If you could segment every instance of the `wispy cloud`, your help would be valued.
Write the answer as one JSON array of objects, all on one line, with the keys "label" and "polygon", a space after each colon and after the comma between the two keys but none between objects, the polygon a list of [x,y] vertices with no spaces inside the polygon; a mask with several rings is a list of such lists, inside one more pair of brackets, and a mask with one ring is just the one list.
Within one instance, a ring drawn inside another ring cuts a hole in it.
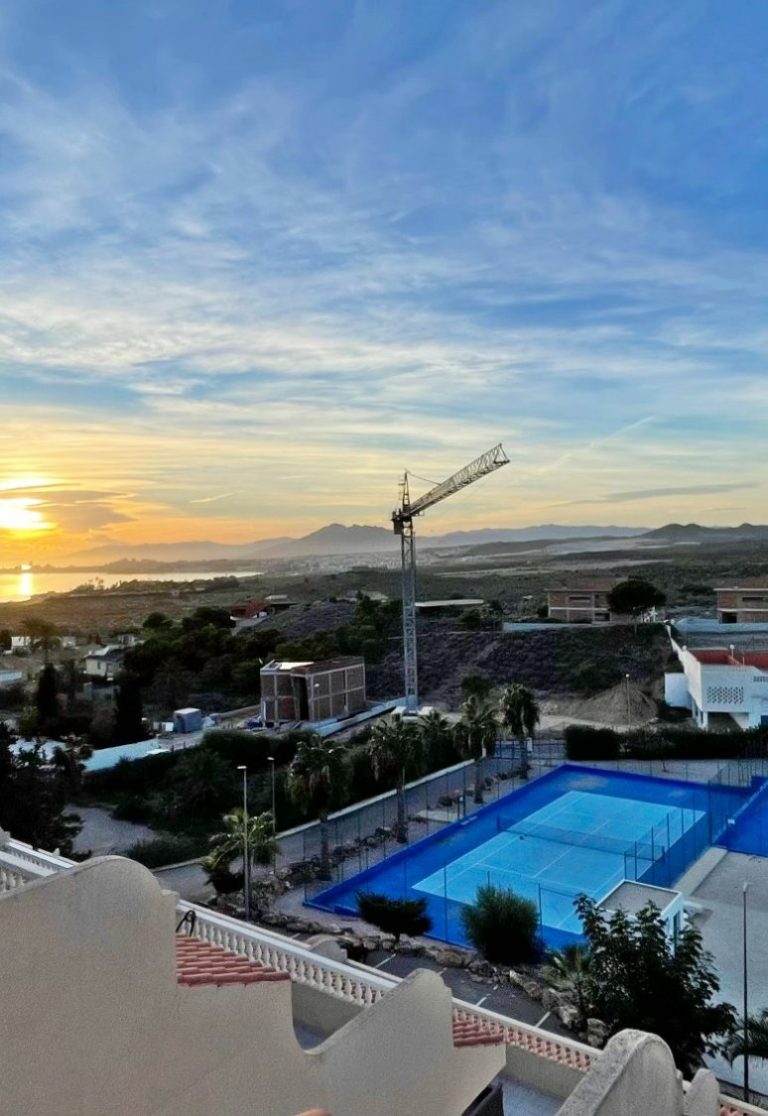
[{"label": "wispy cloud", "polygon": [[[548,4],[454,4],[405,14],[399,5],[370,5],[333,20],[271,0],[246,20],[238,7],[140,0],[104,18],[48,11],[45,36],[35,6],[11,1],[0,34],[0,252],[0,378],[14,418],[0,433],[0,447],[18,475],[70,477],[86,490],[111,494],[88,505],[95,530],[199,532],[214,518],[221,530],[257,533],[318,526],[326,515],[385,518],[396,477],[406,463],[427,475],[443,475],[502,437],[514,462],[511,476],[474,490],[465,515],[478,523],[531,520],[545,508],[611,504],[611,515],[645,500],[649,519],[664,517],[671,496],[694,510],[705,493],[732,491],[746,458],[756,486],[768,480],[761,449],[768,408],[765,291],[768,287],[768,235],[761,217],[760,123],[768,104],[760,73],[760,12],[734,20],[688,5],[589,3],[575,24],[566,0]],[[232,476],[268,474],[271,484],[232,494]],[[183,66],[177,49],[182,29],[188,57]],[[65,530],[78,528],[72,502]]]}]

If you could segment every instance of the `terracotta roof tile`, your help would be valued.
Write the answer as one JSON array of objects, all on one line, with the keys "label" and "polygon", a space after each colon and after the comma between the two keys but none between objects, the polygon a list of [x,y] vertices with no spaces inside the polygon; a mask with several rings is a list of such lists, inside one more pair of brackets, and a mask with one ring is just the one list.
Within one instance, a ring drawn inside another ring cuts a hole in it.
[{"label": "terracotta roof tile", "polygon": [[505,1037],[503,1029],[492,1024],[487,1024],[478,1019],[464,1019],[454,1016],[453,1025],[453,1043],[455,1047],[465,1047],[481,1045],[499,1045],[505,1043]]},{"label": "terracotta roof tile", "polygon": [[290,980],[289,974],[272,969],[195,938],[183,935],[176,935],[177,980],[179,984],[189,986],[212,984],[220,985],[257,983]]}]

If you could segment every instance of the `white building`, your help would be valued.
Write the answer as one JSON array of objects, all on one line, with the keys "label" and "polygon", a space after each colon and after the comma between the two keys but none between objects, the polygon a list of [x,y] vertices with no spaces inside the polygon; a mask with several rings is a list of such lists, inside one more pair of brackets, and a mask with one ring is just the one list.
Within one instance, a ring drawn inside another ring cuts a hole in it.
[{"label": "white building", "polygon": [[87,677],[93,679],[99,679],[103,681],[113,681],[122,668],[125,652],[125,648],[115,645],[108,645],[87,654],[84,659],[84,671]]},{"label": "white building", "polygon": [[768,725],[768,652],[743,651],[735,648],[691,649],[673,644],[683,669],[683,673],[666,673],[665,678],[665,700],[670,706],[690,709],[694,719],[701,728],[709,728],[709,719],[712,714],[728,714],[743,730]]}]

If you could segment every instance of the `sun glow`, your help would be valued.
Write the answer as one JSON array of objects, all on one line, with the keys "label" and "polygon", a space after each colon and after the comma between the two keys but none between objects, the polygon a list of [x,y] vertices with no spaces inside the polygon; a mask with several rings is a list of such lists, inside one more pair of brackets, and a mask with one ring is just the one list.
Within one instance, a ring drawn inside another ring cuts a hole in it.
[{"label": "sun glow", "polygon": [[32,534],[44,532],[50,530],[54,527],[53,523],[45,519],[44,514],[35,508],[41,501],[25,497],[0,499],[0,530],[5,530],[17,534]]}]

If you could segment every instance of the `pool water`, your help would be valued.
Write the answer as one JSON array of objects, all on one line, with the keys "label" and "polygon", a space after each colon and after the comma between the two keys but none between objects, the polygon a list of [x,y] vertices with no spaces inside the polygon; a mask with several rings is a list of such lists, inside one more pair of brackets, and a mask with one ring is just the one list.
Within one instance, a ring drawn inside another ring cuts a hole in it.
[{"label": "pool water", "polygon": [[580,939],[581,927],[573,903],[581,893],[599,901],[624,878],[669,887],[701,852],[734,826],[727,825],[744,807],[755,789],[683,782],[565,764],[554,771],[488,805],[466,819],[453,824],[317,895],[309,904],[342,916],[356,914],[356,893],[365,889],[394,897],[425,898],[433,925],[431,936],[459,945],[467,944],[461,911],[474,901],[479,886],[488,883],[507,888],[533,901],[538,908],[543,941],[554,949]]}]

